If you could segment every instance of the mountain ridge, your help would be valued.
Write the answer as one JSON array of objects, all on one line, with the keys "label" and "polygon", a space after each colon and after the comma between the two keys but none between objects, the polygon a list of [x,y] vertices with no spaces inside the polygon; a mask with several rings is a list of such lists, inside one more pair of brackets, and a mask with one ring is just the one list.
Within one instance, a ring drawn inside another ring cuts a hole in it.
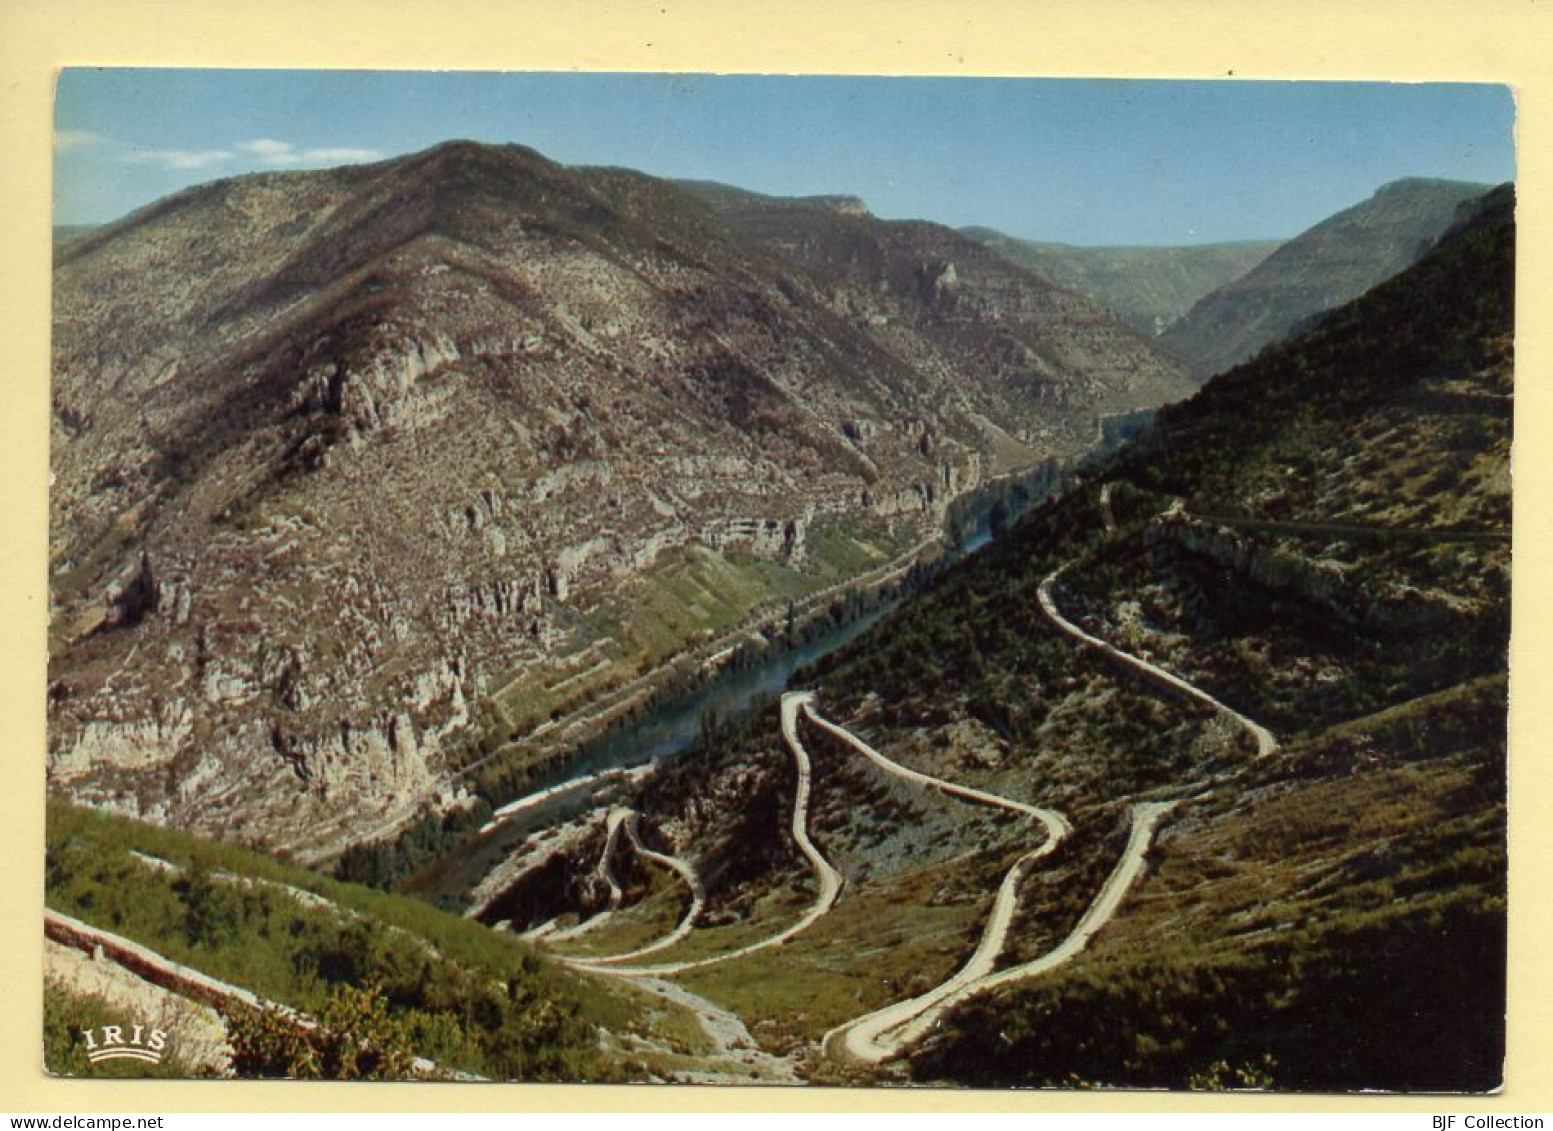
[{"label": "mountain ridge", "polygon": [[[679,188],[623,169],[565,170],[531,154],[454,146],[364,174],[234,182],[67,255],[57,279],[51,551],[49,907],[272,1000],[321,1013],[343,981],[439,1064],[502,1079],[744,1078],[1000,1086],[1489,1091],[1502,1085],[1515,230],[1513,186],[1466,199],[1411,265],[1217,375],[1115,452],[1093,454],[1054,497],[794,678],[792,691],[734,721],[703,713],[701,742],[648,770],[611,776],[583,813],[542,818],[532,796],[497,814],[459,778],[474,756],[520,762],[588,705],[749,631],[748,610],[831,596],[862,569],[903,569],[972,488],[1084,456],[1112,413],[1193,384],[1150,341],[1103,310],[935,224],[878,221],[852,208]],[[401,885],[464,915],[332,881],[193,834],[104,815],[103,809],[320,863],[346,844],[368,857],[426,811],[466,856]],[[85,1009],[49,995],[53,1053]],[[631,977],[674,978],[673,1008],[650,1007]],[[894,1011],[862,1046],[827,1038]]]},{"label": "mountain ridge", "polygon": [[[50,773],[58,789],[157,818],[313,853],[405,824],[422,808],[465,804],[458,768],[496,753],[518,774],[578,737],[527,740],[548,723],[640,701],[639,677],[685,658],[763,609],[833,587],[933,541],[953,500],[996,476],[1036,472],[1095,445],[1106,413],[1155,406],[1191,387],[1179,364],[1089,304],[990,259],[944,228],[883,226],[861,215],[823,214],[888,261],[890,279],[783,250],[673,184],[618,168],[567,169],[528,149],[452,142],[406,158],[334,170],[246,175],[186,190],[60,249],[55,279]],[[756,205],[761,233],[813,232],[810,206]]]},{"label": "mountain ridge", "polygon": [[1210,376],[1254,355],[1259,349],[1287,334],[1301,320],[1354,298],[1408,266],[1448,228],[1459,203],[1489,191],[1493,186],[1412,176],[1383,185],[1368,198],[1329,217],[1282,244],[1248,273],[1204,296],[1162,334],[1161,342],[1189,360],[1203,377]]},{"label": "mountain ridge", "polygon": [[1061,286],[1088,294],[1106,304],[1135,329],[1152,337],[1161,333],[1207,293],[1245,274],[1283,243],[1279,240],[1228,241],[1183,245],[1085,246],[1017,238],[987,227],[969,227],[961,231],[1020,265],[1030,268]]}]

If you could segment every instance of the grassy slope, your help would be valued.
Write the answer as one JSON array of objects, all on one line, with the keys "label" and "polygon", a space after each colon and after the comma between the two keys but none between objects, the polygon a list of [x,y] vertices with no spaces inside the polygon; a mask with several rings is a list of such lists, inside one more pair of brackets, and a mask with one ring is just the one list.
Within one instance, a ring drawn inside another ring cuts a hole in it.
[{"label": "grassy slope", "polygon": [[175,1043],[159,1063],[149,1065],[140,1061],[109,1060],[94,1064],[88,1060],[81,1033],[88,1030],[99,1030],[106,1025],[124,1025],[124,1012],[99,995],[76,992],[51,983],[44,986],[43,1019],[43,1041],[44,1063],[50,1073],[63,1076],[105,1078],[144,1078],[183,1079],[210,1074],[183,1058]]},{"label": "grassy slope", "polygon": [[1503,681],[1488,681],[1330,732],[1243,776],[1184,811],[1152,857],[1152,874],[1127,910],[1080,959],[1038,983],[1013,987],[964,1007],[944,1034],[918,1053],[917,1074],[969,1083],[1101,1084],[1154,1087],[1250,1081],[1279,1088],[1484,1090],[1501,1081],[1505,969]]},{"label": "grassy slope", "polygon": [[[334,983],[378,984],[389,1003],[417,1026],[418,1052],[444,1064],[498,1078],[534,1080],[605,1080],[641,1077],[651,1065],[601,1053],[597,1032],[652,1038],[677,1051],[696,1051],[698,1037],[677,1008],[645,999],[620,983],[581,977],[555,967],[518,941],[410,898],[341,883],[240,848],[53,801],[48,810],[48,906],[132,939],[188,966],[306,1011],[317,1007]],[[217,872],[293,886],[324,896],[347,913],[306,906],[272,886],[241,886],[210,878]],[[134,849],[184,868],[183,875],[164,874],[129,855]]]}]

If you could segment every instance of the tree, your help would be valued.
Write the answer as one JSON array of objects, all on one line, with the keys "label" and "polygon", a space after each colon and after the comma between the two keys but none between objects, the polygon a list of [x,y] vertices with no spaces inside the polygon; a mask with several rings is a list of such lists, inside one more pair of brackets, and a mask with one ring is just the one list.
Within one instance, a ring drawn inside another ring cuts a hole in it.
[{"label": "tree", "polygon": [[412,1074],[414,1060],[407,1023],[389,1014],[386,1002],[374,983],[363,987],[337,985],[331,990],[312,1027],[298,1017],[275,1008],[240,1009],[228,1015],[228,1037],[234,1074],[241,1077],[354,1080],[401,1080]]}]

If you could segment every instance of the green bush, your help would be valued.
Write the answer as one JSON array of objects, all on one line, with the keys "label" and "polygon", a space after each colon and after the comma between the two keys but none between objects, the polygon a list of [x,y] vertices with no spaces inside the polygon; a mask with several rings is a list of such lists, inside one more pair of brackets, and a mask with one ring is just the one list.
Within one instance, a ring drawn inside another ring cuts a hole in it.
[{"label": "green bush", "polygon": [[304,1028],[294,1019],[274,1009],[239,1009],[228,1015],[228,1036],[234,1073],[240,1077],[269,1077],[344,1080],[398,1080],[413,1075],[413,1029],[407,1017],[392,1014],[374,984],[362,986],[338,985],[332,988],[318,1013],[315,1027]]},{"label": "green bush", "polygon": [[[339,991],[371,985],[419,1053],[446,1065],[497,1078],[540,1080],[614,1079],[618,1070],[597,1051],[595,1023],[584,1012],[602,1007],[580,979],[547,965],[521,942],[415,900],[334,881],[249,851],[50,800],[46,857],[48,906],[120,934],[210,975],[311,1015],[339,1006]],[[337,906],[307,906],[280,884],[314,892]],[[130,855],[132,849],[166,860],[180,870],[167,873]]]}]

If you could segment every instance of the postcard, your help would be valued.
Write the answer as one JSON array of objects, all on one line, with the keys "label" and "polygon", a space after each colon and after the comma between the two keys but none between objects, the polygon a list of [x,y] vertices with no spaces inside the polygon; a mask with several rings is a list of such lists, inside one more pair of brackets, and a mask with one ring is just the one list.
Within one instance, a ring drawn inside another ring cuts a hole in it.
[{"label": "postcard", "polygon": [[1492,1093],[1505,1082],[1506,816],[1516,235],[1515,99],[1505,84],[466,71],[73,68],[58,76],[54,129],[43,1057],[57,1076],[1207,1091]]}]

